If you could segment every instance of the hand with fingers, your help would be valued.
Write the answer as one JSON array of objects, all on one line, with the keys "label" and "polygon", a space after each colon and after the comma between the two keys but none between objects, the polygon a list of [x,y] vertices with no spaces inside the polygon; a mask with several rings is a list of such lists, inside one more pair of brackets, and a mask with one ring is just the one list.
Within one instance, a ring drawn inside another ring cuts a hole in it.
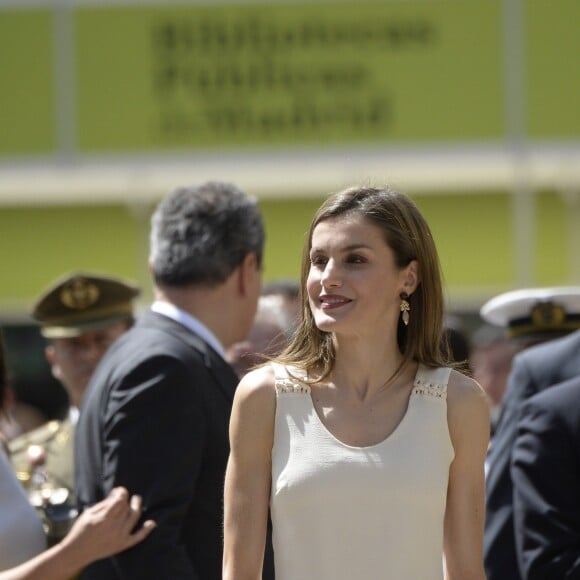
[{"label": "hand with fingers", "polygon": [[145,539],[156,526],[155,521],[147,520],[139,528],[135,529],[142,512],[141,498],[136,495],[130,496],[125,488],[120,487],[112,490],[107,498],[87,509],[81,514],[66,537],[59,543],[35,557],[14,568],[0,572],[0,580],[35,580],[39,578],[46,580],[60,580],[74,576],[90,563],[128,549]]},{"label": "hand with fingers", "polygon": [[75,551],[85,554],[88,562],[104,558],[125,550],[145,539],[154,528],[156,524],[151,520],[145,521],[142,526],[134,530],[141,515],[142,505],[140,497],[136,495],[130,496],[127,490],[121,486],[112,490],[107,498],[87,509],[82,513],[66,537],[62,542],[64,546],[74,547]]}]

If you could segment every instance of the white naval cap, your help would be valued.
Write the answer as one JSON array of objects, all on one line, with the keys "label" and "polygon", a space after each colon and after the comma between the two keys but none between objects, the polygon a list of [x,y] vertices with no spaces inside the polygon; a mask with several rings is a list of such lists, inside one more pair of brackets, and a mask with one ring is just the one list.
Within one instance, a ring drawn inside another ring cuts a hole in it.
[{"label": "white naval cap", "polygon": [[487,322],[505,328],[508,335],[515,338],[528,337],[539,337],[564,334],[580,328],[580,287],[554,287],[552,288],[539,288],[525,289],[508,292],[492,298],[481,307],[480,312],[481,317]]}]

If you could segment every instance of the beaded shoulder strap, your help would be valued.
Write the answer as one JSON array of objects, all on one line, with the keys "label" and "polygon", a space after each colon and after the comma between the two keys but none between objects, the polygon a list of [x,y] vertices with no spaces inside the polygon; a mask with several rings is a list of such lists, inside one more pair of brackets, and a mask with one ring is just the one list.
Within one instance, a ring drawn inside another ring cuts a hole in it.
[{"label": "beaded shoulder strap", "polygon": [[305,374],[297,369],[291,368],[289,373],[288,368],[275,362],[273,365],[275,373],[275,389],[277,395],[286,394],[310,394],[310,386],[304,382],[300,381],[299,377]]},{"label": "beaded shoulder strap", "polygon": [[437,398],[446,399],[447,395],[447,387],[452,369],[448,367],[430,368],[420,364],[414,383],[413,393],[419,395],[427,396]]}]

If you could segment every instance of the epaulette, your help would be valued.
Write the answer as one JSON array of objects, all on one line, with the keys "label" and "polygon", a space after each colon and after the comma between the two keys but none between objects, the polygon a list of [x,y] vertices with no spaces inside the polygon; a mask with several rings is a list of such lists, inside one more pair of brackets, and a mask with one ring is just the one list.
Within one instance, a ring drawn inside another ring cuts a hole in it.
[{"label": "epaulette", "polygon": [[9,442],[9,446],[10,454],[13,455],[25,452],[32,445],[43,445],[52,440],[61,428],[61,421],[53,420],[31,431],[21,435],[15,438]]}]

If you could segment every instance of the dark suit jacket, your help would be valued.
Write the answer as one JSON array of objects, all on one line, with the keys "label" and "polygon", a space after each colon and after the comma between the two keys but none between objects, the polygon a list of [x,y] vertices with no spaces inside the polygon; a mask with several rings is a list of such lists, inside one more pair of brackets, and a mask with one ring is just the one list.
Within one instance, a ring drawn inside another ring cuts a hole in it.
[{"label": "dark suit jacket", "polygon": [[510,472],[510,460],[517,433],[517,423],[523,402],[533,395],[553,385],[574,377],[580,374],[580,330],[559,339],[553,340],[525,350],[515,357],[502,407],[502,411],[492,440],[488,457],[488,469],[486,481],[486,517],[484,541],[484,555],[485,567],[488,580],[517,580],[521,578],[517,563],[513,522],[513,490]]},{"label": "dark suit jacket", "polygon": [[[221,580],[223,545],[223,482],[229,451],[228,427],[233,396],[238,380],[230,366],[203,340],[180,324],[162,315],[150,311],[109,349],[90,383],[76,431],[75,467],[76,493],[81,508],[103,499],[113,487],[121,485],[143,498],[143,519],[153,518],[158,526],[145,541],[118,556],[97,562],[86,569],[82,578],[103,580],[122,579],[184,579]],[[263,577],[272,579],[273,573],[269,569]]]},{"label": "dark suit jacket", "polygon": [[534,396],[523,406],[518,428],[518,435],[512,455],[511,471],[514,488],[514,517],[517,553],[522,575],[526,580],[580,579],[580,376],[572,380],[562,383]]}]

